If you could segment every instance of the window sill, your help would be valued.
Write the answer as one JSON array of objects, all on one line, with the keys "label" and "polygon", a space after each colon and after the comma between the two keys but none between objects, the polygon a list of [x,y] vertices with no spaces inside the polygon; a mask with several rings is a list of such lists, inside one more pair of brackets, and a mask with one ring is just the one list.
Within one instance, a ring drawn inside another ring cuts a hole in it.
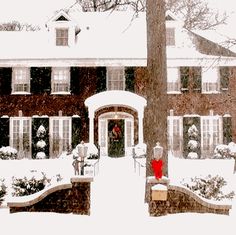
[{"label": "window sill", "polygon": [[30,95],[32,93],[28,92],[12,92],[11,95]]},{"label": "window sill", "polygon": [[211,91],[205,92],[207,91],[202,91],[202,94],[220,94],[222,92],[216,91]]},{"label": "window sill", "polygon": [[179,91],[167,91],[167,94],[181,94],[181,92]]},{"label": "window sill", "polygon": [[71,95],[71,93],[69,92],[51,92],[51,95]]}]

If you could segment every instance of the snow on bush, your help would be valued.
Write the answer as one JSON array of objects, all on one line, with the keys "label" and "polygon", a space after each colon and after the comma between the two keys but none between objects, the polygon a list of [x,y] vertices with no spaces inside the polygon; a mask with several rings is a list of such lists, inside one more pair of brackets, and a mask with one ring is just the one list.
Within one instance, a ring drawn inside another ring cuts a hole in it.
[{"label": "snow on bush", "polygon": [[0,206],[2,202],[4,197],[6,194],[6,187],[4,183],[4,180],[2,179],[0,179]]},{"label": "snow on bush", "polygon": [[225,199],[233,199],[233,198],[235,194],[233,191],[229,191],[226,187],[227,183],[224,178],[218,175],[214,176],[209,175],[206,177],[196,177],[188,179],[184,179],[181,181],[181,185],[182,184],[200,196],[207,199],[211,200],[215,200],[219,201]]},{"label": "snow on bush", "polygon": [[18,158],[17,157],[17,150],[9,146],[5,146],[7,147],[1,147],[0,150],[0,159],[6,160],[10,160]]},{"label": "snow on bush", "polygon": [[36,145],[38,147],[36,148],[41,148],[42,149],[46,146],[46,142],[43,140],[39,140],[41,141],[38,141]]},{"label": "snow on bush", "polygon": [[42,190],[46,187],[53,184],[53,183],[58,182],[62,180],[62,178],[60,174],[58,174],[54,177],[48,178],[45,173],[41,172],[34,171],[30,171],[30,173],[28,176],[20,177],[12,177],[12,190],[13,188],[12,196],[24,196],[33,194]]},{"label": "snow on bush", "polygon": [[235,158],[236,156],[236,144],[233,142],[231,142],[227,145],[222,145],[224,144],[218,145],[216,146],[214,150],[214,158],[219,159],[224,159]]},{"label": "snow on bush", "polygon": [[45,159],[46,157],[46,156],[45,152],[37,152],[36,157],[36,159]]}]

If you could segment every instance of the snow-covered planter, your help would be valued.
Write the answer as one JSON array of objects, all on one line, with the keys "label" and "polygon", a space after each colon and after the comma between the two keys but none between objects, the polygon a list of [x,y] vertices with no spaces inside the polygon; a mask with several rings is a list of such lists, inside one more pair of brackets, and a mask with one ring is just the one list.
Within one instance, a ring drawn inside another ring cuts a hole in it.
[{"label": "snow-covered planter", "polygon": [[1,147],[0,150],[0,159],[4,160],[8,160],[17,159],[17,150],[9,146],[5,146],[7,147]]},{"label": "snow-covered planter", "polygon": [[214,176],[209,175],[205,177],[196,177],[188,179],[183,179],[181,182],[182,184],[194,192],[198,195],[209,200],[213,200],[220,201],[226,199],[233,199],[235,195],[236,194],[232,191],[228,191],[230,190],[226,187],[227,183],[226,180],[222,177],[218,175]]},{"label": "snow-covered planter", "polygon": [[6,187],[4,183],[4,180],[2,179],[0,179],[0,206],[2,202],[4,197],[6,194]]}]

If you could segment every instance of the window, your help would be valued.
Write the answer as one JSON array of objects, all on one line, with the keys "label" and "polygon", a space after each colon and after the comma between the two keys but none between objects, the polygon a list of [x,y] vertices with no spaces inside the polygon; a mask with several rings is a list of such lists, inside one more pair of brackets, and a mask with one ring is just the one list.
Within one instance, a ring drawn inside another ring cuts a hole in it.
[{"label": "window", "polygon": [[71,145],[71,118],[69,117],[53,117],[51,118],[50,119],[50,137],[51,135],[50,144],[50,155],[53,157],[57,157],[63,152],[67,152]]},{"label": "window", "polygon": [[171,68],[168,68],[167,71],[167,92],[170,93],[180,93],[180,83],[179,72],[178,68],[174,68],[175,67]]},{"label": "window", "polygon": [[175,28],[166,28],[166,45],[169,46],[174,46],[175,44]]},{"label": "window", "polygon": [[222,132],[222,118],[219,116],[203,116],[201,119],[201,128],[202,132],[201,135],[202,141],[201,139],[202,147],[202,156],[205,157],[209,157],[213,156],[214,148],[215,150],[216,145],[221,144],[222,144],[222,137],[223,139]]},{"label": "window", "polygon": [[124,68],[122,67],[110,67],[108,68],[107,69],[107,89],[110,90],[124,90],[125,88],[125,77]]},{"label": "window", "polygon": [[70,91],[70,72],[69,68],[53,68],[52,77],[52,93],[64,93],[68,94]]},{"label": "window", "polygon": [[10,118],[10,145],[18,151],[18,154],[19,158],[31,158],[31,119],[26,117],[17,117],[15,118]]},{"label": "window", "polygon": [[56,29],[56,45],[59,46],[68,46],[68,29],[64,28],[58,28],[60,29]]},{"label": "window", "polygon": [[168,149],[171,150],[172,154],[177,157],[181,157],[182,155],[183,135],[182,137],[183,129],[183,122],[182,117],[178,116],[168,116]]},{"label": "window", "polygon": [[202,92],[205,93],[218,93],[220,90],[220,86],[217,72],[217,68],[213,67],[208,67],[210,68],[204,68],[202,74]]},{"label": "window", "polygon": [[200,91],[201,89],[201,75],[202,71],[201,67],[180,67],[180,78],[182,87],[181,88],[182,91],[192,90],[195,91]]},{"label": "window", "polygon": [[30,72],[29,68],[13,68],[12,85],[12,93],[30,93]]}]

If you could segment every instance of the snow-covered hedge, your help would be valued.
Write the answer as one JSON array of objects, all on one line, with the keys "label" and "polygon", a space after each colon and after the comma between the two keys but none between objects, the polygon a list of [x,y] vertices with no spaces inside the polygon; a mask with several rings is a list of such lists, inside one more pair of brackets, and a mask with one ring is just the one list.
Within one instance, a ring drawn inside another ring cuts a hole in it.
[{"label": "snow-covered hedge", "polygon": [[54,181],[58,182],[62,180],[62,178],[60,174],[57,175],[51,178],[48,178],[45,173],[41,172],[40,173],[36,171],[31,172],[29,176],[19,177],[13,177],[12,180],[12,190],[13,188],[12,196],[24,196],[33,194],[39,191],[44,189],[47,186],[53,183],[53,181]]},{"label": "snow-covered hedge", "polygon": [[235,158],[236,156],[236,144],[233,142],[231,142],[227,145],[217,145],[214,151],[214,158],[219,159],[224,159]]},{"label": "snow-covered hedge", "polygon": [[209,175],[205,177],[196,177],[188,179],[183,179],[181,182],[182,184],[200,196],[207,199],[211,200],[215,200],[219,201],[225,199],[233,199],[233,198],[235,194],[233,191],[229,191],[226,187],[227,183],[224,178],[218,175],[214,176]]},{"label": "snow-covered hedge", "polygon": [[6,194],[6,187],[4,183],[4,180],[2,179],[0,179],[0,206],[3,200],[3,198]]},{"label": "snow-covered hedge", "polygon": [[5,146],[7,147],[1,147],[0,150],[0,159],[6,160],[10,160],[18,158],[17,157],[17,150],[9,146]]}]

